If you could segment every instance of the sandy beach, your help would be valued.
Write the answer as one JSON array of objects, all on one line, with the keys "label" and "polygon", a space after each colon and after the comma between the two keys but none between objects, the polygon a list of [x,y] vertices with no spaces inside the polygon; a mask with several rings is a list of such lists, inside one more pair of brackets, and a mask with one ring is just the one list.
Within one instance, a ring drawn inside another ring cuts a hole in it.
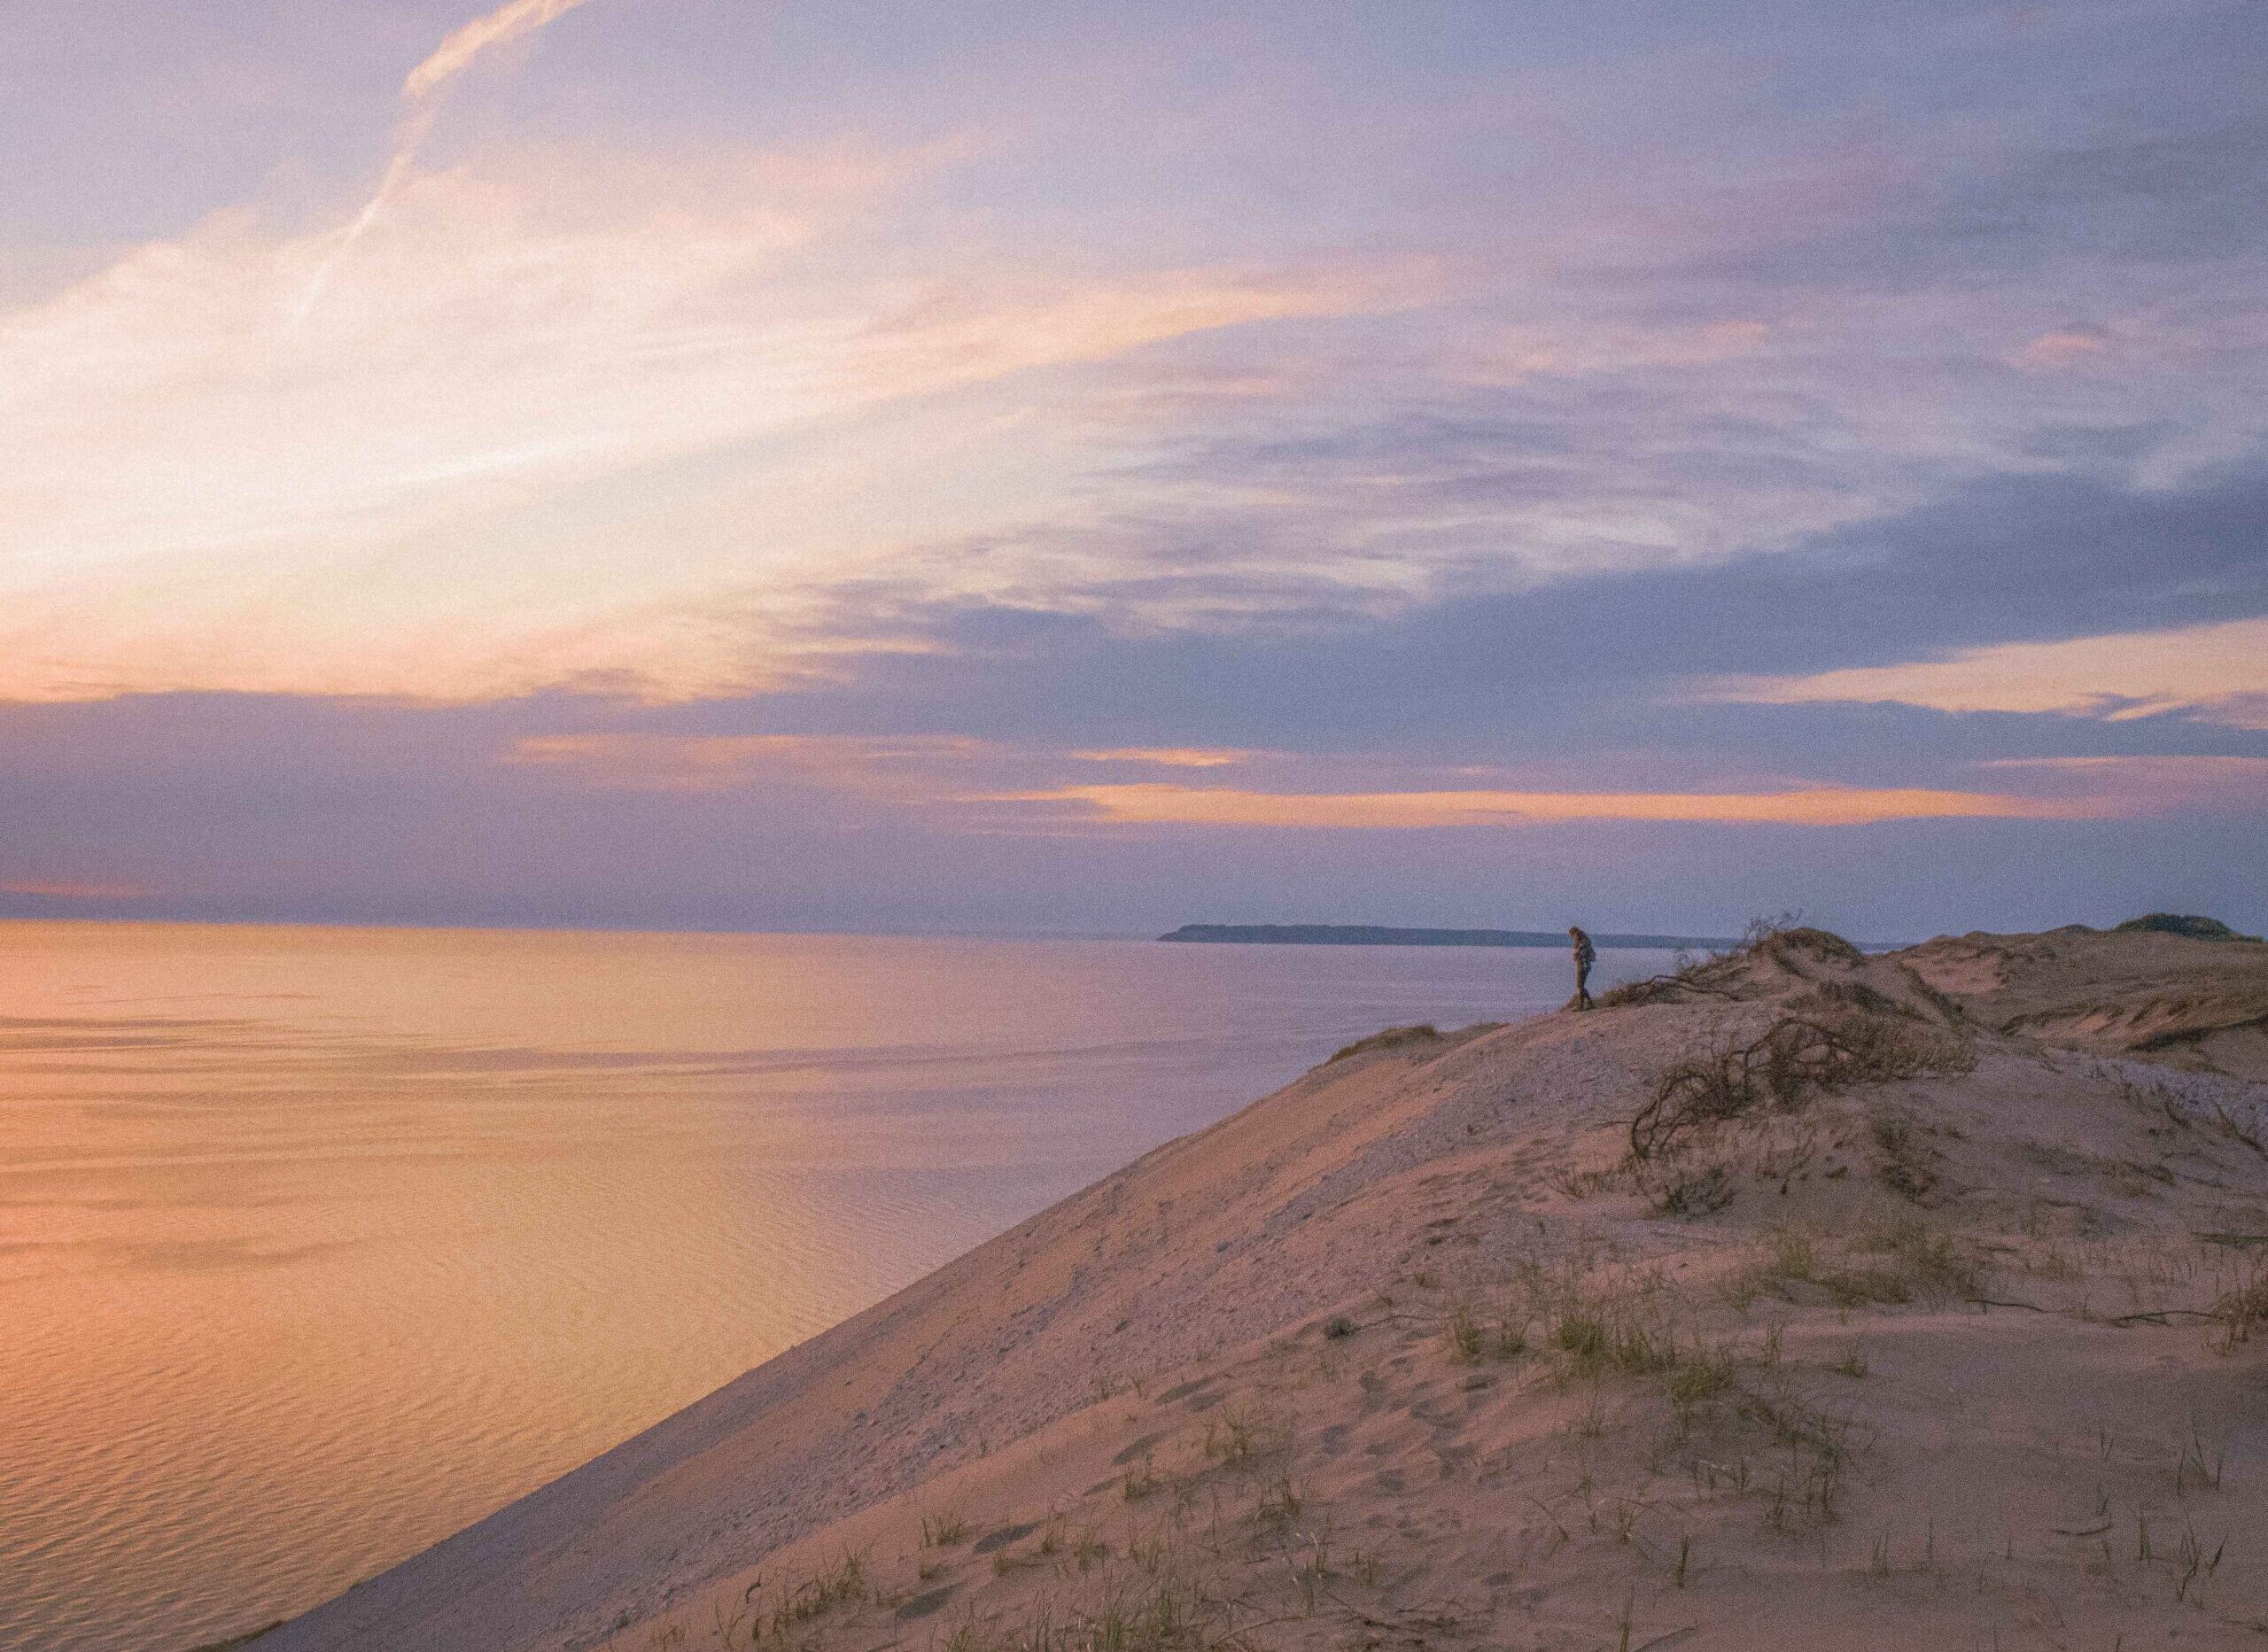
[{"label": "sandy beach", "polygon": [[1369,1040],[1219,1125],[1163,1147],[469,1531],[262,1639],[262,1649],[1009,1647],[1705,1647],[2252,1645],[2268,1618],[2268,1410],[2261,1378],[2268,1351],[2268,946],[2165,934],[1949,937],[1879,958],[1800,929],[1579,1014]]}]

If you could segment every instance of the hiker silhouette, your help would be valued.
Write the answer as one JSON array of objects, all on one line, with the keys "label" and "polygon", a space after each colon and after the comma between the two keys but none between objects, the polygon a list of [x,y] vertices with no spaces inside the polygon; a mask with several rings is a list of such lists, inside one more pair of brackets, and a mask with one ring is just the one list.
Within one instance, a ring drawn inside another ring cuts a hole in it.
[{"label": "hiker silhouette", "polygon": [[1576,1010],[1588,1011],[1595,1006],[1587,987],[1588,975],[1596,958],[1595,948],[1588,935],[1580,927],[1571,927],[1568,932],[1573,944],[1573,953],[1576,976],[1576,992],[1573,1005]]}]

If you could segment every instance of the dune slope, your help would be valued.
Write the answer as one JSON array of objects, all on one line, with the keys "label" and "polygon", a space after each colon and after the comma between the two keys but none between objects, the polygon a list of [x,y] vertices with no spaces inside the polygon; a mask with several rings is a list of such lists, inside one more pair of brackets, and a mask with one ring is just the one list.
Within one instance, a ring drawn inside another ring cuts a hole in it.
[{"label": "dune slope", "polygon": [[466,1532],[262,1639],[261,1648],[791,1648],[1611,1647],[2258,1645],[2268,1626],[2268,1090],[2255,1082],[2243,1005],[2268,976],[2268,949],[2159,935],[1959,938],[1871,959],[1814,932],[1794,932],[1587,1015],[1371,1042],[1210,1129],[1172,1143]]}]

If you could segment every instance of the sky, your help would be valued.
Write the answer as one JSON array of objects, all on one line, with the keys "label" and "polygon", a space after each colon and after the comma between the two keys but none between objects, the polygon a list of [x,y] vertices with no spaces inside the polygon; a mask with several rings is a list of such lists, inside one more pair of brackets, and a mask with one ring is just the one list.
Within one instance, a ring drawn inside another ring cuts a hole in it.
[{"label": "sky", "polygon": [[2251,1],[1247,0],[1247,4],[681,0],[86,0],[0,11],[0,916],[1065,934],[1149,932],[1188,921],[1341,921],[1717,932],[1788,909],[1868,939],[2194,911],[2268,925],[2268,11]]}]

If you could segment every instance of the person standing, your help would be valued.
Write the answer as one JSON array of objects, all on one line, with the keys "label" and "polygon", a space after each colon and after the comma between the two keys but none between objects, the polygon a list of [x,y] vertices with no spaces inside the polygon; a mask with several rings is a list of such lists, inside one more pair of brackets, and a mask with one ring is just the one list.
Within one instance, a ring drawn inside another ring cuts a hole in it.
[{"label": "person standing", "polygon": [[1588,935],[1580,927],[1571,927],[1569,933],[1572,943],[1577,988],[1573,1005],[1576,1010],[1588,1011],[1594,1007],[1593,1000],[1588,991],[1587,982],[1589,971],[1596,959],[1596,950]]}]

